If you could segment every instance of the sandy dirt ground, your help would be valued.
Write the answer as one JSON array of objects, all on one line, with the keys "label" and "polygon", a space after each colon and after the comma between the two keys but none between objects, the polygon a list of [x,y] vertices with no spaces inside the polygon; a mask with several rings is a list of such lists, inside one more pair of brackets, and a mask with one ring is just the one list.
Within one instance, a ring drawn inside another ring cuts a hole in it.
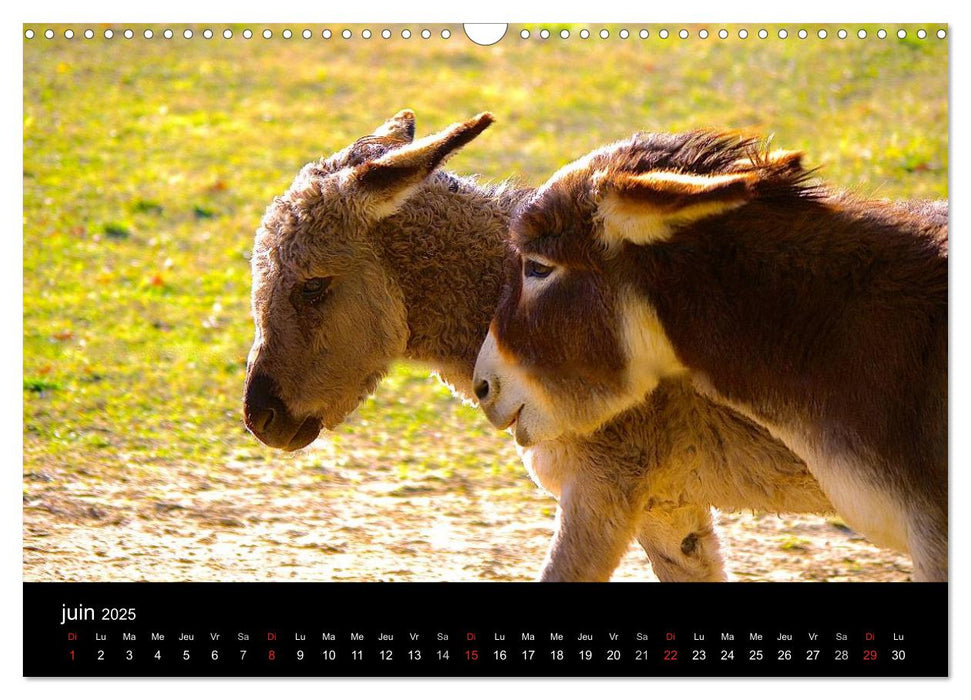
[{"label": "sandy dirt ground", "polygon": [[[325,438],[300,454],[267,461],[265,455],[235,460],[216,470],[179,464],[164,468],[129,465],[121,475],[116,468],[50,466],[25,468],[23,576],[29,581],[525,581],[536,577],[551,538],[555,505],[553,499],[533,485],[526,474],[475,479],[424,474],[403,477],[387,459],[370,459],[365,449],[354,449],[352,458]],[[874,547],[834,518],[722,512],[718,523],[731,579],[745,581],[906,581],[911,571],[908,558]],[[656,581],[647,557],[633,545],[613,580]]]}]

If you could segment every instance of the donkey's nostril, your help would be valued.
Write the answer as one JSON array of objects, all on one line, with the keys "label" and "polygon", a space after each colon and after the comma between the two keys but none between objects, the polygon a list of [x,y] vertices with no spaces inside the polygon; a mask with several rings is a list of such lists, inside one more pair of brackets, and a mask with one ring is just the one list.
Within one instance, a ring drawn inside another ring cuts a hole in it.
[{"label": "donkey's nostril", "polygon": [[259,427],[263,431],[267,430],[274,420],[276,416],[276,412],[271,408],[266,408],[261,418],[263,424]]},{"label": "donkey's nostril", "polygon": [[262,435],[264,435],[273,422],[276,416],[276,412],[271,408],[261,408],[249,412],[247,416],[247,421],[248,425],[253,432]]},{"label": "donkey's nostril", "polygon": [[244,402],[244,417],[247,427],[263,441],[269,436],[269,431],[279,429],[282,423],[285,428],[287,415],[286,407],[277,395],[276,386],[269,377],[261,373],[256,373],[249,378],[245,391]]},{"label": "donkey's nostril", "polygon": [[482,379],[476,382],[473,388],[476,396],[481,402],[488,396],[490,389],[489,381]]}]

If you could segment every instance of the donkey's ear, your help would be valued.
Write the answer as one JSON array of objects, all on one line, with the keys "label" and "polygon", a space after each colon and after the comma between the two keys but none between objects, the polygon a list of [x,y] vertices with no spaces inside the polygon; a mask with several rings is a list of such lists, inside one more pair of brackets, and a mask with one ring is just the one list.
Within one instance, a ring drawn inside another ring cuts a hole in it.
[{"label": "donkey's ear", "polygon": [[644,245],[667,239],[675,228],[737,208],[752,199],[759,176],[755,171],[713,175],[697,175],[657,171],[640,174],[623,173],[609,174],[602,172],[594,175],[594,188],[597,205],[597,217],[603,224],[605,242],[609,247],[625,240],[638,245]]},{"label": "donkey's ear", "polygon": [[362,164],[354,169],[351,176],[359,187],[364,190],[373,206],[371,211],[376,218],[383,218],[393,213],[435,169],[457,150],[475,138],[495,120],[491,114],[483,113],[467,121],[454,124],[440,132],[389,152],[379,158]]},{"label": "donkey's ear", "polygon": [[397,113],[380,126],[374,131],[373,136],[378,137],[389,137],[395,140],[410,143],[413,141],[415,132],[415,116],[413,111],[409,109],[403,109]]}]

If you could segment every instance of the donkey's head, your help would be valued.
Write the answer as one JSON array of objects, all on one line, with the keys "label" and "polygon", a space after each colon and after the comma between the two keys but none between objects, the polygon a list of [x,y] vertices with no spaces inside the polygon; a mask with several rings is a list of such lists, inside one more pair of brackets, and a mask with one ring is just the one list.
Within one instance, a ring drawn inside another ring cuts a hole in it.
[{"label": "donkey's head", "polygon": [[487,113],[414,142],[414,113],[404,109],[368,136],[330,157],[304,166],[287,192],[270,205],[257,232],[252,258],[252,306],[256,335],[248,360],[244,405],[245,422],[250,431],[267,445],[295,451],[315,440],[322,427],[333,428],[375,388],[392,361],[401,356],[409,337],[402,295],[391,273],[383,266],[371,234],[380,221],[393,215],[451,153],[470,141],[493,121]]},{"label": "donkey's head", "polygon": [[512,242],[520,257],[520,271],[506,288],[475,367],[475,391],[489,419],[500,429],[515,425],[517,441],[526,446],[570,432],[587,433],[640,400],[664,377],[684,370],[638,282],[636,256],[625,252],[668,239],[672,233],[732,212],[758,199],[798,190],[806,175],[799,165],[800,153],[765,151],[756,141],[703,131],[683,134],[646,134],[600,149],[558,171],[519,212],[511,224]]}]

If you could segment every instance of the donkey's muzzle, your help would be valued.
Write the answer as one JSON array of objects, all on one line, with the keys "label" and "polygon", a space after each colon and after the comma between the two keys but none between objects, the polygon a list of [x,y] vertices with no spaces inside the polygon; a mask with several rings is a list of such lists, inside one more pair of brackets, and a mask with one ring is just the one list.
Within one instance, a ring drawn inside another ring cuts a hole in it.
[{"label": "donkey's muzzle", "polygon": [[268,446],[289,451],[297,450],[309,444],[318,436],[322,427],[320,419],[313,417],[298,419],[291,414],[286,405],[279,397],[276,384],[268,375],[257,373],[249,377],[246,385],[244,401],[244,421],[251,433]]}]

